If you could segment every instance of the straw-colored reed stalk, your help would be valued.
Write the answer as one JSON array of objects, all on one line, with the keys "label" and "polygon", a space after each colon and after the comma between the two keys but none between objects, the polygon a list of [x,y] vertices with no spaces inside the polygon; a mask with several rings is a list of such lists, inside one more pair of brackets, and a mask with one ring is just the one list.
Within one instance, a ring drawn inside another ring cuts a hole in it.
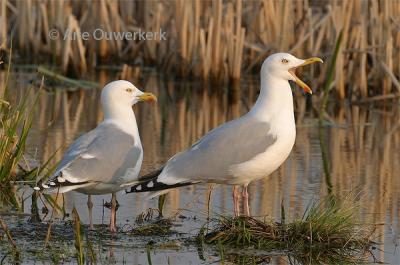
[{"label": "straw-colored reed stalk", "polygon": [[[268,54],[278,51],[288,51],[300,57],[317,56],[329,58],[339,32],[343,31],[343,42],[336,62],[334,91],[339,98],[351,97],[355,99],[394,93],[398,93],[400,72],[400,33],[397,26],[400,22],[400,2],[396,0],[378,2],[374,0],[324,1],[277,1],[273,0],[247,1],[234,0],[228,1],[217,0],[207,1],[140,1],[136,2],[99,0],[93,3],[78,1],[29,0],[25,1],[0,0],[0,44],[3,49],[10,45],[12,31],[16,40],[18,53],[25,55],[23,60],[38,61],[38,55],[54,59],[61,65],[63,71],[73,70],[77,74],[84,74],[92,67],[102,63],[123,61],[131,64],[137,62],[159,67],[163,72],[173,73],[183,77],[194,76],[221,82],[230,79],[239,79],[242,73],[257,72],[262,61]],[[92,33],[97,29],[101,29],[105,32],[153,32],[166,31],[166,39],[144,40],[124,40],[113,37],[109,38],[95,39]],[[323,76],[327,70],[327,66],[320,66],[320,71],[313,71],[313,76]],[[49,34],[52,28],[61,34],[58,38],[50,39]],[[320,78],[312,82],[315,87],[325,79]],[[79,36],[84,32],[90,33],[87,40]],[[65,38],[66,33],[75,34],[75,39]]]},{"label": "straw-colored reed stalk", "polygon": [[7,41],[7,24],[6,1],[2,1],[1,3],[0,1],[0,49],[4,49],[6,45]]}]

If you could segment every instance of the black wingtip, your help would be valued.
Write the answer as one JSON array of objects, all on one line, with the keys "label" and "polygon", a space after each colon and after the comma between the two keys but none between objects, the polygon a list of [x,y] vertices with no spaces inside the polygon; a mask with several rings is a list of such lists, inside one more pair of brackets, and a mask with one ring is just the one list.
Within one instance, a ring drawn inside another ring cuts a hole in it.
[{"label": "black wingtip", "polygon": [[51,186],[47,185],[49,183],[44,183],[41,181],[39,181],[33,189],[36,191],[42,191],[46,189],[49,189],[50,187]]},{"label": "black wingtip", "polygon": [[45,182],[44,182],[41,180],[39,181],[33,189],[36,191],[41,191],[50,189],[54,189],[63,187],[68,186],[76,186],[88,183],[88,181],[78,182],[71,182],[64,178],[62,172],[58,173],[60,174],[54,176],[50,179]]},{"label": "black wingtip", "polygon": [[151,192],[164,190],[184,186],[195,184],[196,183],[188,182],[183,182],[171,184],[167,184],[160,182],[155,178],[153,179],[144,181],[131,187],[130,190],[125,190],[127,194],[128,193]]}]

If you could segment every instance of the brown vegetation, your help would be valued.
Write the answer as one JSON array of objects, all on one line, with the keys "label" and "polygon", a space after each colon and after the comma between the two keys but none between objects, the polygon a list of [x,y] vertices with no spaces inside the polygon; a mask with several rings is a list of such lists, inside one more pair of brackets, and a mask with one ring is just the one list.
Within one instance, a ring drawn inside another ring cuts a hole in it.
[{"label": "brown vegetation", "polygon": [[[138,63],[153,66],[157,65],[164,72],[177,74],[183,77],[194,76],[221,82],[229,79],[239,79],[242,73],[258,72],[260,63],[270,52],[287,51],[300,57],[315,56],[329,58],[339,32],[343,30],[343,39],[335,70],[336,77],[334,85],[339,98],[351,96],[355,99],[378,95],[388,95],[400,91],[400,37],[399,24],[400,2],[396,0],[378,1],[372,0],[326,1],[285,1],[265,0],[255,1],[223,0],[203,1],[198,0],[188,1],[181,0],[171,1],[74,1],[30,0],[24,1],[0,0],[0,47],[6,49],[10,46],[12,33],[15,39],[13,43],[19,54],[33,61],[38,61],[39,54],[60,64],[63,71],[72,70],[76,73],[83,74],[100,63],[122,61],[129,64]],[[133,41],[115,40],[96,40],[91,36],[87,41],[79,37],[82,32],[92,33],[97,28],[110,32],[137,32],[138,30],[156,32],[161,30],[167,32],[166,40]],[[314,86],[322,82],[327,69],[327,65],[321,66],[322,72],[313,75],[321,78],[314,81]],[[50,40],[49,33],[53,28],[61,35],[55,40]],[[78,36],[75,40],[63,37],[67,32]]]}]

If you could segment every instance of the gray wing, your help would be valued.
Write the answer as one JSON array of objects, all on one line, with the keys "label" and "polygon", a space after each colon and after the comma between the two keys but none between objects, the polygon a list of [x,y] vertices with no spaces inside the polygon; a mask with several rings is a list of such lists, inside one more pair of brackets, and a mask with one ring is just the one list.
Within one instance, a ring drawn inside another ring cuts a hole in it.
[{"label": "gray wing", "polygon": [[[122,164],[114,174],[112,178],[112,182],[127,185],[127,182],[137,181],[140,172],[142,160],[143,158],[143,150],[142,148],[138,146],[133,146],[127,154]],[[128,173],[127,171],[128,168]]]},{"label": "gray wing", "polygon": [[[71,183],[100,182],[117,182],[119,177],[128,167],[132,167],[141,155],[142,149],[134,146],[135,141],[133,136],[126,133],[114,125],[110,124],[102,124],[95,129],[80,137],[68,148],[53,177],[49,182],[60,182],[64,181]],[[61,174],[61,181],[60,180],[60,172]]]},{"label": "gray wing", "polygon": [[[220,126],[211,131],[196,143],[189,149],[176,155],[167,162],[164,168],[167,172],[166,177],[170,176],[178,178],[194,180],[194,179],[205,180],[228,176],[229,174],[229,168],[233,165],[245,162],[250,160],[257,155],[263,152],[276,141],[276,137],[270,131],[270,124],[257,120],[251,116],[246,115],[238,119],[231,121]],[[158,181],[164,181],[161,177]]]}]

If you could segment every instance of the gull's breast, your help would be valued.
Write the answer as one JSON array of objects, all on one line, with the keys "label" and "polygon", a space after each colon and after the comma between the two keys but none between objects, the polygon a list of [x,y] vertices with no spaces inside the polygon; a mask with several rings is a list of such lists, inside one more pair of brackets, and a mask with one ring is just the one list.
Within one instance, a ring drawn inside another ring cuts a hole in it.
[{"label": "gull's breast", "polygon": [[283,131],[278,132],[276,135],[276,141],[271,145],[263,152],[254,157],[250,160],[242,163],[231,166],[230,171],[233,176],[231,184],[240,185],[244,185],[249,183],[255,180],[265,177],[269,175],[280,167],[288,157],[295,143],[296,133],[294,125],[292,128],[288,127]]}]

